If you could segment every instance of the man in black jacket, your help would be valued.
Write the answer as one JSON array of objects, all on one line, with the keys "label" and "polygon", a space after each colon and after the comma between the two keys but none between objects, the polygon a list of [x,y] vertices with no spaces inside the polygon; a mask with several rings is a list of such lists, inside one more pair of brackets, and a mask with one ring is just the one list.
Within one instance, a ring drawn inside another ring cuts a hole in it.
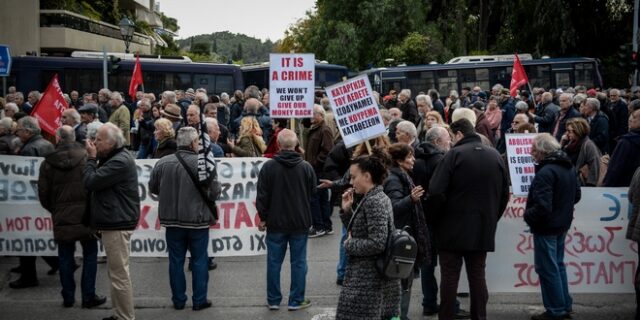
[{"label": "man in black jacket", "polygon": [[132,154],[124,148],[126,140],[119,128],[109,122],[98,128],[95,144],[88,138],[86,144],[88,159],[84,171],[84,184],[90,196],[90,209],[89,225],[95,229],[100,231],[102,235],[102,241],[107,257],[108,274],[111,281],[111,295],[115,315],[104,320],[121,319],[129,320],[134,319],[133,290],[129,272],[130,238],[137,225],[140,214],[140,202],[138,190],[138,176],[134,158]]},{"label": "man in black jacket", "polygon": [[38,184],[39,200],[43,207],[52,214],[54,238],[58,246],[58,254],[60,267],[59,271],[62,288],[63,306],[69,308],[74,305],[76,284],[74,278],[74,272],[76,268],[74,257],[77,242],[81,243],[83,263],[81,288],[82,308],[91,308],[106,303],[106,297],[96,295],[95,290],[98,244],[93,232],[82,223],[86,205],[86,194],[83,187],[83,171],[86,159],[86,152],[82,144],[76,143],[74,129],[70,126],[66,125],[56,129],[56,139],[57,143],[55,151],[46,156],[45,161],[41,163]]},{"label": "man in black jacket", "polygon": [[316,192],[316,176],[312,167],[309,163],[303,160],[300,154],[294,151],[298,141],[294,132],[284,128],[277,137],[281,150],[275,157],[264,164],[258,176],[256,205],[261,221],[258,228],[262,231],[267,230],[267,302],[270,310],[278,310],[282,299],[280,288],[280,275],[281,265],[286,253],[287,244],[290,248],[291,264],[291,287],[288,304],[288,310],[297,310],[310,306],[310,302],[305,296],[305,289],[307,266],[306,254],[307,250],[308,231],[311,225],[311,216],[310,205],[308,200],[312,194]]},{"label": "man in black jacket", "polygon": [[438,165],[430,181],[427,213],[433,223],[434,238],[441,266],[441,303],[439,313],[441,319],[454,319],[456,293],[463,260],[466,266],[470,292],[472,319],[486,319],[486,305],[488,298],[485,275],[486,254],[495,250],[495,235],[497,224],[505,209],[509,198],[508,172],[500,155],[494,148],[483,145],[480,137],[476,134],[472,123],[466,119],[461,119],[451,124],[455,144]]},{"label": "man in black jacket", "polygon": [[574,204],[580,200],[581,196],[580,186],[575,169],[567,155],[560,150],[561,146],[551,135],[543,133],[535,137],[531,149],[531,155],[538,164],[536,168],[536,174],[529,191],[524,217],[525,222],[529,225],[534,241],[534,250],[535,268],[540,278],[540,285],[542,293],[542,298],[546,311],[541,314],[532,316],[531,320],[559,320],[568,316],[572,311],[572,299],[569,293],[565,266],[563,261],[564,255],[565,238],[573,220]]},{"label": "man in black jacket", "polygon": [[609,153],[609,121],[606,115],[601,110],[600,112],[601,105],[599,100],[594,98],[588,98],[580,105],[580,114],[589,122],[590,128],[589,138],[594,142],[603,155]]}]

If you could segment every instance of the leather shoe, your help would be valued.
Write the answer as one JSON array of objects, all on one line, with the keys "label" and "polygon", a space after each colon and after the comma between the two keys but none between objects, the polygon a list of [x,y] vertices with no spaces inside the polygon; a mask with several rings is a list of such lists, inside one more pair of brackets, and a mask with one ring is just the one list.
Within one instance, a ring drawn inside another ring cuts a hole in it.
[{"label": "leather shoe", "polygon": [[93,298],[87,301],[83,301],[82,306],[82,308],[92,308],[103,304],[106,303],[107,298],[105,296],[95,295]]},{"label": "leather shoe", "polygon": [[174,305],[174,309],[177,310],[183,310],[185,307],[185,305]]},{"label": "leather shoe", "polygon": [[213,259],[209,259],[208,270],[215,270],[217,268],[217,264]]},{"label": "leather shoe", "polygon": [[205,300],[207,301],[203,304],[199,305],[195,305],[191,308],[195,311],[203,310],[204,309],[208,308],[212,306],[212,304],[211,300]]},{"label": "leather shoe", "polygon": [[76,301],[64,301],[63,303],[63,307],[66,308],[70,308],[74,306],[75,302]]},{"label": "leather shoe", "polygon": [[19,279],[9,283],[10,288],[17,289],[27,288],[32,287],[38,286],[39,284],[38,280],[26,281],[22,279]]}]

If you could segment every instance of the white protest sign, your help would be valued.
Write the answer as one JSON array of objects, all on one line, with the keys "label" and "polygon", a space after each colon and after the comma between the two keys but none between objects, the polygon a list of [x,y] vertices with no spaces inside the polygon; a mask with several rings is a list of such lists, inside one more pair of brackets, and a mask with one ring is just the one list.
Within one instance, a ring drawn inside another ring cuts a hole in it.
[{"label": "white protest sign", "polygon": [[[40,165],[44,158],[10,156],[0,156],[0,233],[0,255],[57,255],[57,247],[53,237],[51,214],[41,207],[38,198],[37,183]],[[222,194],[216,203],[219,215],[218,223],[210,228],[209,256],[241,256],[260,255],[266,253],[265,233],[258,231],[259,218],[255,206],[257,175],[263,163],[269,159],[261,158],[224,158],[216,160],[218,176],[222,186]],[[160,224],[157,213],[158,202],[156,196],[148,192],[149,175],[157,160],[136,160],[141,204],[140,220],[131,240],[131,256],[154,257],[168,256],[164,228]]]},{"label": "white protest sign", "polygon": [[537,134],[506,134],[505,138],[507,159],[512,186],[513,194],[516,196],[526,197],[532,181],[535,175],[535,170],[533,157],[530,155],[531,147],[533,140]]},{"label": "white protest sign", "polygon": [[333,110],[334,116],[346,147],[350,147],[381,135],[386,134],[386,129],[377,104],[373,95],[371,86],[368,77],[363,75],[334,85],[326,88],[326,92]]},{"label": "white protest sign", "polygon": [[315,80],[315,59],[314,54],[270,54],[269,85],[270,118],[311,118],[313,113]]}]

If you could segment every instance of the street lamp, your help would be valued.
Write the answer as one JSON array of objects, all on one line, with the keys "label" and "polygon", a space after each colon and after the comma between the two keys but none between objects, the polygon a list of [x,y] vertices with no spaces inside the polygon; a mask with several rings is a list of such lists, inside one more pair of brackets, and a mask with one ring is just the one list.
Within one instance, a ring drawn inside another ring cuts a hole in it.
[{"label": "street lamp", "polygon": [[134,24],[131,20],[126,17],[125,17],[120,20],[119,24],[121,35],[125,43],[125,53],[129,53],[129,46],[132,39],[135,28]]}]

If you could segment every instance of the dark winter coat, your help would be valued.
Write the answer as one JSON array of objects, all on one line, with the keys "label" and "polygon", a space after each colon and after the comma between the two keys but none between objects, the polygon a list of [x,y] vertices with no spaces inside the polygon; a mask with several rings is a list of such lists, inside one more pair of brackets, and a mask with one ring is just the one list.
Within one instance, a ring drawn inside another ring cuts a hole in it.
[{"label": "dark winter coat", "polygon": [[333,146],[333,136],[330,128],[323,122],[310,127],[305,150],[304,159],[311,164],[318,178],[324,178],[324,174],[323,172],[326,159]]},{"label": "dark winter coat", "polygon": [[437,166],[444,156],[445,152],[430,142],[424,142],[415,149],[415,162],[412,177],[416,185],[422,186],[426,194],[430,194],[430,180]]},{"label": "dark winter coat", "polygon": [[640,212],[640,168],[638,168],[634,174],[629,188],[628,194],[629,202],[631,206],[631,216],[629,220],[626,234],[626,238],[630,240],[636,241],[640,241],[640,219],[638,219]]},{"label": "dark winter coat", "polygon": [[475,128],[476,132],[484,136],[488,139],[492,146],[495,146],[495,139],[493,131],[492,132],[491,126],[486,117],[484,113],[476,111],[477,118]]},{"label": "dark winter coat", "polygon": [[24,144],[19,153],[22,156],[41,157],[45,157],[49,154],[54,151],[54,146],[48,141],[44,139],[41,135],[38,134],[33,136]]},{"label": "dark winter coat", "polygon": [[258,176],[257,187],[256,206],[261,220],[266,222],[267,232],[298,233],[307,233],[311,225],[311,213],[308,199],[316,192],[317,180],[313,169],[309,163],[303,160],[301,155],[294,151],[282,150],[272,158],[265,162]]},{"label": "dark winter coat", "polygon": [[78,143],[59,143],[54,152],[46,156],[45,160],[41,163],[38,184],[39,199],[42,206],[52,214],[54,238],[57,242],[67,243],[79,240],[85,240],[91,238],[93,232],[82,223],[86,207],[86,193],[83,183],[83,172],[86,160],[86,149]]},{"label": "dark winter coat", "polygon": [[563,135],[565,134],[566,130],[566,123],[569,119],[581,117],[580,112],[573,107],[570,107],[564,115],[560,114],[559,113],[559,117],[557,121],[559,121],[558,128],[557,133],[556,131],[555,137],[557,141],[561,141]]},{"label": "dark winter coat", "polygon": [[501,122],[500,128],[502,136],[506,135],[507,130],[511,128],[512,121],[516,114],[515,103],[513,99],[509,98],[501,104],[502,117]]},{"label": "dark winter coat", "polygon": [[156,149],[153,154],[153,159],[159,159],[165,156],[175,153],[177,149],[177,144],[175,138],[169,138],[167,139],[162,141],[157,145]]},{"label": "dark winter coat", "polygon": [[94,159],[89,159],[84,170],[84,184],[90,195],[89,226],[99,230],[134,230],[137,225],[140,214],[140,203],[138,185],[138,173],[133,155],[127,149],[121,148],[113,151],[106,157],[98,162]]},{"label": "dark winter coat", "polygon": [[599,111],[591,120],[589,124],[590,126],[590,132],[589,137],[596,145],[600,150],[602,154],[609,154],[609,122],[605,114]]},{"label": "dark winter coat", "polygon": [[430,182],[426,213],[432,216],[435,244],[438,249],[444,251],[494,251],[496,226],[506,207],[509,197],[508,171],[500,155],[494,148],[483,145],[479,136],[474,134],[459,141],[444,157],[436,169]]},{"label": "dark winter coat", "polygon": [[634,130],[620,137],[615,150],[609,161],[607,173],[602,184],[606,187],[624,187],[629,186],[633,174],[638,167],[640,167],[640,130]]},{"label": "dark winter coat", "polygon": [[399,108],[402,112],[402,119],[412,122],[416,126],[420,117],[416,106],[414,102],[410,99],[405,103],[399,103]]},{"label": "dark winter coat", "polygon": [[533,234],[542,235],[559,235],[569,230],[573,219],[574,206],[581,198],[580,182],[577,177],[577,173],[568,156],[563,151],[558,151],[549,155],[536,166],[536,173],[529,190],[524,219],[529,226]]},{"label": "dark winter coat", "polygon": [[15,149],[17,144],[19,143],[19,139],[16,135],[9,133],[1,136],[0,137],[0,155],[11,155],[15,153]]},{"label": "dark winter coat", "polygon": [[560,107],[551,102],[544,104],[540,104],[536,109],[536,115],[535,122],[538,123],[538,133],[552,133],[558,116],[559,115]]}]

